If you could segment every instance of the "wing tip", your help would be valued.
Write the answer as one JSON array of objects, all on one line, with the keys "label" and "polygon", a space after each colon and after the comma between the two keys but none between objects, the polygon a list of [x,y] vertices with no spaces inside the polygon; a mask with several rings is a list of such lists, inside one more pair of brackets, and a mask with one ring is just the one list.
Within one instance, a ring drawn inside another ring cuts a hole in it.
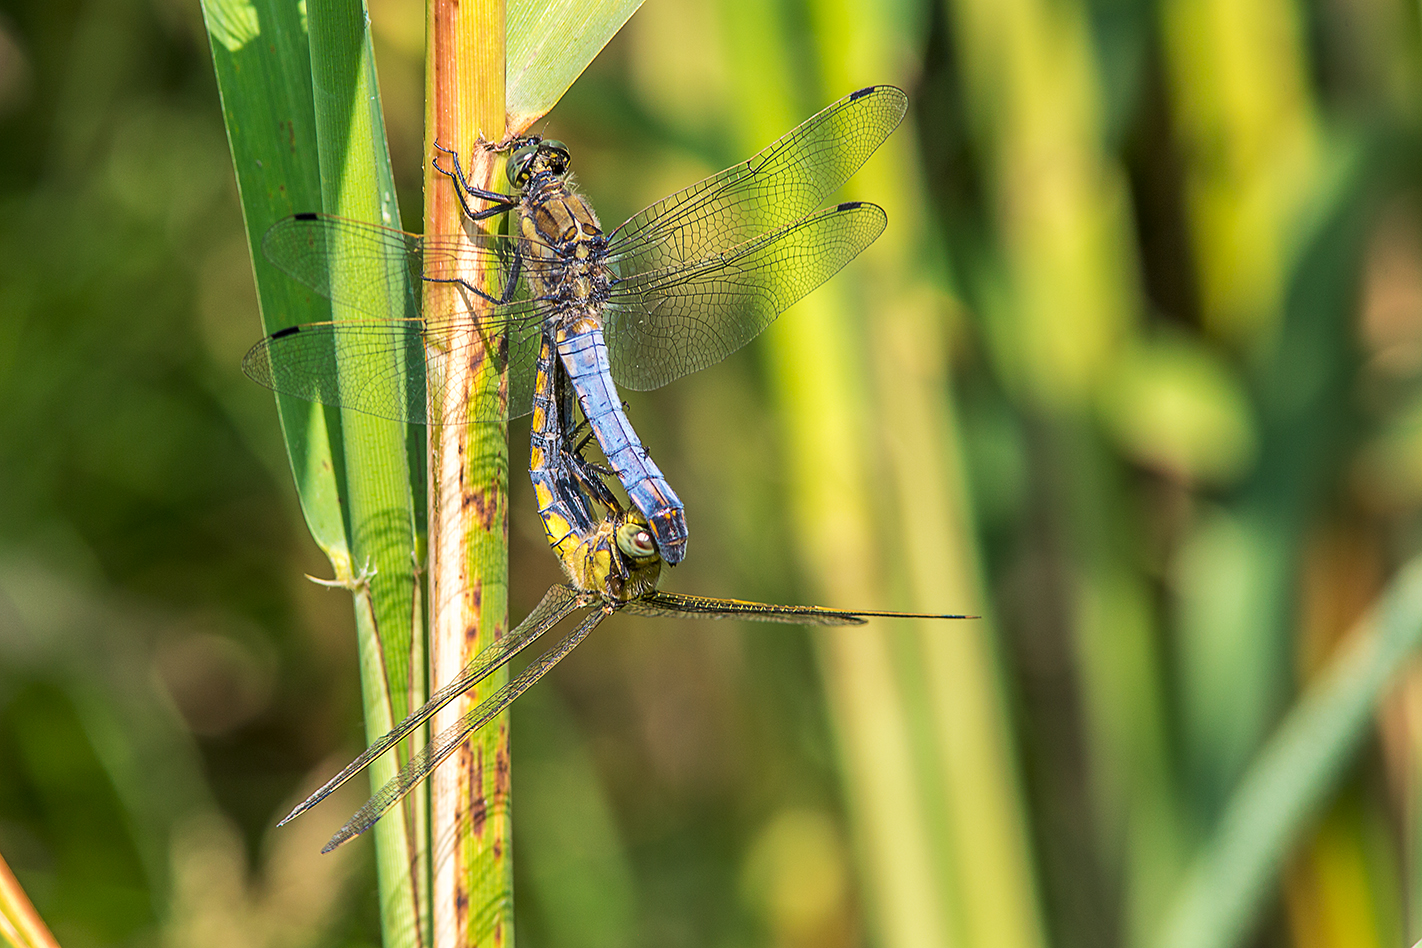
[{"label": "wing tip", "polygon": [[880,83],[861,88],[852,92],[847,96],[847,100],[852,102],[864,97],[876,94],[883,94],[896,95],[895,97],[907,101],[907,93],[899,87],[888,83]]},{"label": "wing tip", "polygon": [[325,854],[333,851],[344,843],[364,833],[373,824],[362,826],[356,825],[359,813],[334,833],[320,851]]}]

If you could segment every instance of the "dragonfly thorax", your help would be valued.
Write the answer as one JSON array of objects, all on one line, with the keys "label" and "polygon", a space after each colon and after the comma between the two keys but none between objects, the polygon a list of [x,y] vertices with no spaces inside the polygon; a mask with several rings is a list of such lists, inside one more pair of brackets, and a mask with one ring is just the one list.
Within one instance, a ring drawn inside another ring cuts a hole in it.
[{"label": "dragonfly thorax", "polygon": [[520,215],[520,227],[524,237],[541,241],[558,251],[561,256],[574,256],[579,245],[587,244],[589,252],[600,251],[605,243],[600,223],[589,202],[581,195],[569,189],[563,181],[549,180],[541,187],[530,189],[521,202]]},{"label": "dragonfly thorax", "polygon": [[523,238],[523,253],[530,287],[536,295],[555,299],[565,304],[596,302],[605,297],[613,275],[604,262],[606,242],[596,215],[588,202],[561,182],[550,180],[540,187],[530,189],[520,207],[519,231]]}]

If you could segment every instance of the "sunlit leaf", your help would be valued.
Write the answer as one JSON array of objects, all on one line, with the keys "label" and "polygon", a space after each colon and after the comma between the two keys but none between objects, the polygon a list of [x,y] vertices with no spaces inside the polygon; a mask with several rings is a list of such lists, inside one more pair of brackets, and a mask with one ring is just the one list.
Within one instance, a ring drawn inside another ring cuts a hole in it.
[{"label": "sunlit leaf", "polygon": [[521,134],[543,115],[547,113],[641,4],[642,0],[509,0],[506,12],[507,32],[507,74],[506,99],[510,134]]}]

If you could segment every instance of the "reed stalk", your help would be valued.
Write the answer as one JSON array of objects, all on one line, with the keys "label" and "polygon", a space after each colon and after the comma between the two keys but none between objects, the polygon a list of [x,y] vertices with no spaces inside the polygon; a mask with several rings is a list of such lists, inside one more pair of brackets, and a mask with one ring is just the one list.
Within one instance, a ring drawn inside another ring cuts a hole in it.
[{"label": "reed stalk", "polygon": [[1072,631],[1079,687],[1084,703],[1097,833],[1108,879],[1120,879],[1123,890],[1122,943],[1139,945],[1157,922],[1183,859],[1179,804],[1174,794],[1163,667],[1149,588],[1130,552],[1137,542],[1119,504],[1122,473],[1095,426],[1092,401],[1137,324],[1142,307],[1124,171],[1106,150],[1104,105],[1087,9],[1082,3],[999,3],[966,0],[946,5],[962,62],[970,126],[989,162],[994,223],[1002,246],[1007,291],[982,314],[998,372],[1026,415],[1042,421],[1040,502],[1053,512]]},{"label": "reed stalk", "polygon": [[58,944],[4,859],[0,856],[0,941],[10,948],[59,948]]},{"label": "reed stalk", "polygon": [[[436,689],[507,630],[507,540],[508,452],[506,422],[431,426],[429,504],[432,680]],[[509,719],[507,711],[471,737],[432,777],[433,926],[435,948],[512,943],[512,890]],[[501,143],[505,133],[505,10],[503,0],[431,0],[427,7],[425,156],[433,160],[437,144],[460,155],[472,186],[502,192],[502,156],[481,146]],[[499,338],[475,331],[465,320],[441,339],[427,343],[430,363],[441,365],[446,403],[433,405],[432,417],[507,417],[507,379],[497,359]],[[425,233],[465,234],[466,222],[451,181],[425,163]],[[431,319],[453,317],[466,307],[485,311],[485,302],[448,284],[425,284],[424,312]],[[434,730],[441,730],[508,681],[504,668],[435,716]],[[491,288],[491,273],[475,271],[459,274],[476,287]],[[498,220],[466,225],[491,233]]]},{"label": "reed stalk", "polygon": [[[855,302],[861,313],[853,328],[869,345],[868,373],[879,418],[869,457],[882,457],[870,477],[883,484],[897,519],[892,538],[879,534],[879,550],[907,594],[906,609],[987,613],[975,524],[967,491],[948,360],[951,328],[962,310],[945,288],[945,268],[932,264],[939,248],[927,221],[929,202],[918,167],[913,113],[848,187],[852,196],[882,204],[890,214],[890,227],[864,255]],[[936,831],[932,844],[960,910],[958,935],[965,944],[1031,948],[1047,944],[1032,869],[1030,829],[1017,775],[991,616],[968,623],[915,622],[908,664],[900,663],[899,676],[927,700],[913,709],[931,738],[916,762],[930,820]],[[851,89],[873,82],[912,83],[914,66],[895,53],[913,41],[905,23],[885,16],[875,3],[846,0],[814,0],[809,9],[822,81],[831,90]]]}]

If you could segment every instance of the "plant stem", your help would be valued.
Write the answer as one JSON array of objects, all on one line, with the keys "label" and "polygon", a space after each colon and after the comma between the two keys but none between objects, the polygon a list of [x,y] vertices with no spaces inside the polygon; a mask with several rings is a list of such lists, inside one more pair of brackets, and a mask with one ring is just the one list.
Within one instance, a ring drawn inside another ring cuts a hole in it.
[{"label": "plant stem", "polygon": [[[431,428],[430,489],[430,572],[432,677],[436,687],[451,678],[478,652],[507,630],[507,522],[508,456],[506,423],[436,425]],[[512,869],[510,856],[509,723],[507,712],[471,737],[455,757],[459,764],[438,769],[432,779],[433,919],[435,948],[512,943]],[[459,153],[473,186],[495,190],[503,158],[476,145],[501,140],[505,129],[505,13],[503,0],[433,0],[428,4],[426,155],[433,159],[435,143]],[[445,403],[432,406],[435,418],[464,413],[486,417],[492,400],[507,417],[507,382],[496,361],[498,338],[457,329],[428,351],[430,363],[443,365]],[[448,178],[426,165],[425,233],[464,233],[460,204]],[[454,316],[460,306],[481,305],[447,284],[425,284],[425,317]],[[502,671],[436,716],[435,730],[447,726],[508,679]],[[475,286],[489,287],[489,273],[460,274]]]}]

